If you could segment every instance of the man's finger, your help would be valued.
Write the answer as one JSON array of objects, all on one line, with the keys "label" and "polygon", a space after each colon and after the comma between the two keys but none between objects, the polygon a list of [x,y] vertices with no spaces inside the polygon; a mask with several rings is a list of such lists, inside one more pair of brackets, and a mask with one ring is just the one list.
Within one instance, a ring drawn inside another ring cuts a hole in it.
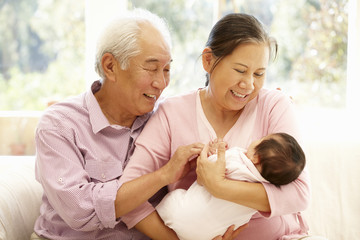
[{"label": "man's finger", "polygon": [[196,143],[186,146],[188,147],[190,151],[189,151],[192,155],[196,154],[200,154],[200,153],[202,150],[204,146],[204,144],[200,143]]},{"label": "man's finger", "polygon": [[209,146],[207,143],[203,148],[200,154],[200,158],[197,160],[201,160],[199,161],[206,159],[207,159],[207,155],[209,150]]},{"label": "man's finger", "polygon": [[189,161],[190,170],[191,169],[195,169],[197,165],[197,157],[194,158]]}]

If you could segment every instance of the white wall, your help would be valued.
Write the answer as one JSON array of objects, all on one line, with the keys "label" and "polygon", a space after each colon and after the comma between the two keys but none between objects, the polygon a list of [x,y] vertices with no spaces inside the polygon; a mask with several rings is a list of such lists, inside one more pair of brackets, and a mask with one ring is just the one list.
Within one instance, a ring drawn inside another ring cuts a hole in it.
[{"label": "white wall", "polygon": [[95,50],[96,44],[99,33],[102,31],[104,26],[112,19],[116,16],[127,10],[127,0],[86,0],[85,18],[86,34],[86,70],[85,76],[88,87],[94,81],[100,78],[94,70]]}]

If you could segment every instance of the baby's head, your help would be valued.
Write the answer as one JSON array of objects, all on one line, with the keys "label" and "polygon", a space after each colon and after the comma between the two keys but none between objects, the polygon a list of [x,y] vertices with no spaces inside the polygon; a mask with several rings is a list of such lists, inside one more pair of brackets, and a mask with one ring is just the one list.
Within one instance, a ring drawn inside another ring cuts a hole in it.
[{"label": "baby's head", "polygon": [[248,156],[254,163],[264,178],[273,184],[278,186],[287,184],[298,178],[305,166],[305,155],[301,147],[298,143],[295,138],[285,133],[275,133],[267,136],[260,140],[255,142],[249,146],[247,154]]}]

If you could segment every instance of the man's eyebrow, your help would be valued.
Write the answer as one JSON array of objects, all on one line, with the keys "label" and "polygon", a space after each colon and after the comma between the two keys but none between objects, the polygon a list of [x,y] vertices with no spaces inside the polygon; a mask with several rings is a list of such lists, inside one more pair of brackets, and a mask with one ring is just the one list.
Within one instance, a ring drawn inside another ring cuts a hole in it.
[{"label": "man's eyebrow", "polygon": [[155,58],[149,58],[151,59],[147,59],[145,62],[149,63],[154,62],[159,62],[159,60]]},{"label": "man's eyebrow", "polygon": [[[155,58],[150,58],[144,61],[147,63],[158,62],[160,62],[159,59]],[[173,59],[170,59],[169,63],[173,62]]]}]

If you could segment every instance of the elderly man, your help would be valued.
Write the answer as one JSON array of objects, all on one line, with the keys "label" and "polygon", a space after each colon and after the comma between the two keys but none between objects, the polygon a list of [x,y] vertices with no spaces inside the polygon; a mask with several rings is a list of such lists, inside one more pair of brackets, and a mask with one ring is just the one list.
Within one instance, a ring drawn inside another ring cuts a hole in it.
[{"label": "elderly man", "polygon": [[[125,185],[119,190],[122,173],[134,149],[134,143],[151,114],[163,90],[168,85],[171,59],[170,48],[170,36],[166,25],[160,17],[143,10],[137,10],[112,22],[102,34],[98,42],[96,58],[96,69],[102,80],[93,83],[90,90],[78,96],[49,107],[40,120],[36,133],[36,178],[42,184],[44,191],[39,217],[36,222],[32,239],[87,239],[150,239],[142,233],[133,228],[129,230],[121,220],[121,216],[148,199],[163,187],[179,178],[186,173],[189,158],[200,151],[203,145],[197,144],[181,147],[167,164],[157,172],[142,177]],[[164,229],[166,235],[176,238],[176,234],[169,229]],[[137,195],[126,195],[129,188],[136,188]]]}]

